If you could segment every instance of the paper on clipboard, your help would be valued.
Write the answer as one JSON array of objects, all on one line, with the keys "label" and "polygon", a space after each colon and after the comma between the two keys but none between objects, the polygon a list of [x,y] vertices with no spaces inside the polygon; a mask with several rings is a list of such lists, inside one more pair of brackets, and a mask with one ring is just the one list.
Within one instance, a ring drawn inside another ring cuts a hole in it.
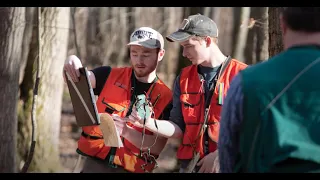
[{"label": "paper on clipboard", "polygon": [[120,137],[119,131],[117,129],[113,118],[118,118],[115,116],[110,116],[110,115],[106,113],[101,113],[103,114],[99,114],[100,118],[100,124],[99,126],[103,134],[103,136],[104,142],[106,146],[115,147],[123,147],[123,145],[122,141]]}]

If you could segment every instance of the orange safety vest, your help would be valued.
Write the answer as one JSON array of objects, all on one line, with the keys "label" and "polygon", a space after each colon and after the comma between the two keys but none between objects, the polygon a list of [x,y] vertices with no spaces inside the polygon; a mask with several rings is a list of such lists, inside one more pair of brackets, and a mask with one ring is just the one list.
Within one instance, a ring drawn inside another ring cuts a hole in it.
[{"label": "orange safety vest", "polygon": [[[177,159],[192,159],[194,152],[200,152],[200,158],[204,157],[204,149],[203,145],[204,131],[200,132],[205,120],[205,99],[203,85],[199,77],[196,65],[192,65],[185,68],[183,68],[180,77],[180,86],[181,92],[180,99],[182,107],[182,113],[186,126],[182,142],[178,149],[177,154]],[[241,70],[247,67],[247,65],[229,57],[229,59],[224,62],[219,73],[213,95],[211,99],[207,122],[206,123],[209,137],[208,144],[208,148],[209,152],[213,152],[217,149],[217,145],[219,132],[219,127],[220,115],[222,104],[219,104],[219,93],[220,95],[220,100],[225,97],[231,81],[234,76]]]},{"label": "orange safety vest", "polygon": [[[112,68],[112,69],[101,93],[96,103],[97,107],[99,113],[117,114],[121,117],[125,117],[130,107],[132,93],[131,90],[131,84],[132,68],[125,67],[123,68]],[[105,146],[102,137],[102,133],[99,126],[87,126],[82,128],[83,132],[90,137],[81,136],[78,142],[78,150],[84,154],[93,157],[97,157],[101,159],[105,159],[109,152],[111,147]],[[140,166],[145,164],[145,160],[138,157],[141,149],[136,147],[127,140],[122,137],[124,147],[117,148],[113,163],[120,166],[129,171],[134,172],[145,172]],[[159,78],[149,89],[147,93],[147,97],[150,97],[154,112],[154,118],[158,119],[165,108],[172,100],[172,92]],[[144,167],[149,173],[153,169],[155,164],[150,164],[150,163]],[[142,133],[143,128],[139,128],[128,122],[127,124]],[[154,134],[150,131],[146,130],[145,134]],[[157,158],[159,155],[153,155]]]}]

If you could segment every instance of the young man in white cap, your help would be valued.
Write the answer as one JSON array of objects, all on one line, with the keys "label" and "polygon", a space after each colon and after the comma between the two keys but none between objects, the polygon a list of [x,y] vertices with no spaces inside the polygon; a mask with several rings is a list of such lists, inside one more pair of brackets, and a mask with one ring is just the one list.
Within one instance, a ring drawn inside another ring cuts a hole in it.
[{"label": "young man in white cap", "polygon": [[[159,133],[166,137],[182,138],[182,142],[178,150],[177,155],[181,165],[180,172],[189,172],[208,173],[219,172],[219,164],[217,147],[220,125],[220,115],[223,104],[223,100],[226,95],[230,83],[233,78],[238,72],[247,67],[247,65],[222,53],[217,44],[218,33],[218,29],[215,22],[211,19],[200,14],[196,14],[184,19],[179,30],[167,36],[167,40],[171,42],[179,42],[183,48],[183,56],[187,58],[192,62],[191,66],[183,68],[180,74],[176,79],[174,87],[173,100],[173,107],[171,112],[169,121],[162,121],[158,123]],[[153,118],[149,118],[146,127],[154,132],[157,130],[153,124]],[[133,120],[140,119],[134,111],[131,116]]]},{"label": "young man in white cap", "polygon": [[[131,67],[122,67],[112,68],[108,66],[99,67],[89,71],[90,81],[94,91],[95,95],[98,95],[97,105],[98,113],[107,113],[111,115],[116,115],[121,118],[114,119],[121,137],[124,147],[118,148],[105,146],[101,131],[99,126],[90,126],[82,127],[83,132],[78,142],[78,153],[87,157],[82,173],[92,173],[129,172],[138,173],[151,172],[156,166],[156,159],[166,144],[167,138],[156,136],[158,135],[147,130],[144,132],[142,127],[136,127],[125,119],[130,115],[133,107],[136,101],[136,95],[145,94],[148,100],[153,105],[152,114],[155,119],[168,119],[171,107],[172,95],[171,90],[156,76],[156,68],[165,55],[164,44],[164,40],[161,34],[152,28],[146,27],[142,27],[137,29],[131,34],[128,46],[130,50],[130,59]],[[79,69],[82,65],[80,59],[73,55],[68,58],[64,67],[65,71],[70,74],[74,82],[78,81]],[[143,140],[143,148],[140,148]]]}]

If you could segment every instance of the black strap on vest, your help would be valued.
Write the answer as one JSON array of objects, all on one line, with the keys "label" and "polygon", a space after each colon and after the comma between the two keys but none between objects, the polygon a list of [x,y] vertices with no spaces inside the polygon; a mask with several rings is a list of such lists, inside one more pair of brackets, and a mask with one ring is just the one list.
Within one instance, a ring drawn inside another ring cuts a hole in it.
[{"label": "black strap on vest", "polygon": [[[229,64],[232,58],[230,57],[232,56],[228,56],[226,60],[221,64],[217,71],[217,73],[214,78],[214,83],[212,87],[209,91],[210,94],[207,97],[205,101],[205,110],[203,127],[202,127],[204,131],[203,145],[204,149],[204,153],[207,154],[209,153],[209,149],[208,144],[210,143],[205,143],[209,141],[209,136],[207,130],[208,120],[208,116],[210,108],[210,104],[214,93],[214,91],[217,85],[217,83],[219,79],[224,72],[226,68]],[[203,86],[202,88],[204,88]]]},{"label": "black strap on vest", "polygon": [[90,135],[85,133],[85,132],[82,131],[81,135],[86,138],[92,139],[95,140],[99,139],[103,139],[103,137],[95,136]]},{"label": "black strap on vest", "polygon": [[[136,89],[136,79],[133,68],[132,70],[131,77],[131,89],[130,87],[131,92],[131,96],[129,109],[127,112],[126,116],[128,116],[131,114],[133,106],[135,103],[134,99],[135,101],[137,95],[135,91]],[[109,166],[111,167],[118,168],[116,167],[118,166],[113,163],[115,156],[117,148],[115,147],[111,147],[109,152],[106,158],[108,161]],[[155,79],[154,79],[150,88],[150,98],[156,83],[158,80],[159,79],[157,75]],[[142,133],[142,138],[144,138],[145,134],[144,130]],[[158,101],[159,95],[158,98],[155,100]],[[149,98],[148,101],[151,101]],[[156,126],[157,128],[157,123]],[[156,124],[156,121],[155,122]]]}]

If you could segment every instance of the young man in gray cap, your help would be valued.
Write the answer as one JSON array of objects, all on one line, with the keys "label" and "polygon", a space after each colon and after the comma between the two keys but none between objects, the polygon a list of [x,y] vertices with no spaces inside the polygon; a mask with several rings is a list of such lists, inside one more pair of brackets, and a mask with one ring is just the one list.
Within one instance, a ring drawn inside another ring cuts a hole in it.
[{"label": "young man in gray cap", "polygon": [[[99,126],[90,126],[82,127],[83,132],[78,142],[78,153],[87,157],[82,173],[132,172],[136,173],[151,172],[156,166],[156,159],[163,149],[167,141],[167,138],[159,137],[155,134],[143,129],[135,126],[126,120],[130,114],[135,103],[137,95],[146,94],[147,99],[152,106],[152,114],[154,118],[161,119],[161,118],[168,119],[171,108],[172,94],[171,90],[157,77],[156,70],[159,63],[163,58],[165,53],[164,46],[164,40],[161,34],[152,28],[146,27],[140,27],[131,34],[128,46],[130,50],[130,59],[131,67],[122,67],[112,68],[109,66],[102,66],[89,71],[90,82],[93,88],[95,95],[98,95],[97,105],[98,113],[107,113],[113,116],[124,146],[119,148],[105,146],[101,131]],[[73,55],[68,57],[64,69],[71,77],[74,82],[78,82],[79,72],[79,68],[82,67],[81,61]]]},{"label": "young man in gray cap", "polygon": [[[230,83],[234,76],[241,70],[247,67],[247,65],[228,56],[225,56],[220,50],[217,44],[218,38],[218,28],[213,20],[203,15],[198,14],[189,16],[188,18],[183,20],[179,30],[167,36],[167,40],[171,42],[179,42],[183,48],[183,56],[189,59],[193,65],[183,68],[175,81],[173,97],[173,108],[170,114],[169,121],[162,121],[158,123],[159,134],[166,137],[182,138],[182,142],[177,153],[177,157],[181,163],[180,172],[189,172],[210,173],[219,171],[219,164],[217,148],[218,139],[220,124],[220,114],[224,99]],[[157,130],[153,124],[154,118],[149,118],[146,124],[147,129],[154,132]],[[137,113],[131,113],[132,119],[139,119]],[[140,123],[142,122],[140,117]]]}]

